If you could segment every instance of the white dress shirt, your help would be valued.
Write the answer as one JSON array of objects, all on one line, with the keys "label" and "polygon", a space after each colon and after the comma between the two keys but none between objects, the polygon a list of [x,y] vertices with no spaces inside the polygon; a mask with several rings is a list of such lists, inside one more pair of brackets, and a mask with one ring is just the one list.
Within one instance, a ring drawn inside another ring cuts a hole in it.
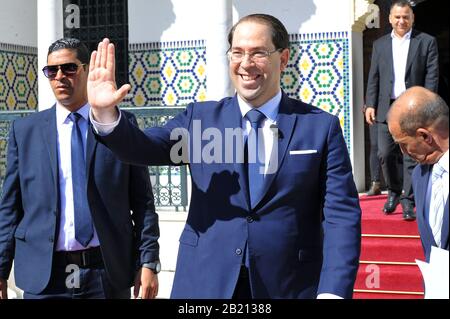
[{"label": "white dress shirt", "polygon": [[412,29],[401,38],[398,37],[393,30],[391,34],[392,40],[392,47],[394,75],[394,80],[391,98],[394,99],[398,98],[406,89],[405,81],[406,67],[408,54],[409,50],[410,40]]},{"label": "white dress shirt", "polygon": [[[429,185],[431,184],[429,197],[430,199],[429,216],[428,221],[432,230],[435,241],[439,248],[441,244],[441,233],[444,215],[444,210],[442,209],[438,211],[434,208],[437,204],[433,200],[437,197],[433,195],[436,191],[440,192],[439,196],[443,196],[444,200],[448,200],[449,190],[449,150],[447,150],[437,163],[433,165],[433,168],[428,181]],[[439,165],[443,168],[445,172],[443,174],[439,183],[433,183],[432,185],[433,172],[437,170],[437,165]],[[444,204],[441,208],[445,208],[445,201]]]},{"label": "white dress shirt", "polygon": [[[57,102],[56,107],[57,135],[57,144],[59,179],[60,203],[60,222],[59,233],[56,248],[57,251],[73,251],[86,249],[75,238],[74,211],[71,158],[71,138],[73,123],[68,117],[71,112]],[[90,105],[86,104],[76,112],[82,116],[78,123],[83,136],[84,149],[86,153],[86,145]],[[94,236],[87,247],[94,247],[99,246],[99,242],[97,234],[94,226]]]}]

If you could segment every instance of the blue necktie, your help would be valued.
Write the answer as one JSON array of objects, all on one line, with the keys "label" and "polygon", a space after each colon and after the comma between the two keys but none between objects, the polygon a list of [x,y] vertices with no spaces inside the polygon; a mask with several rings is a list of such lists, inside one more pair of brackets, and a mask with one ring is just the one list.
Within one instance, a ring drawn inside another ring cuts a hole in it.
[{"label": "blue necktie", "polygon": [[77,113],[70,113],[69,118],[73,123],[71,138],[71,158],[73,194],[74,206],[75,232],[75,239],[86,248],[93,236],[93,228],[90,210],[88,205],[87,194],[86,167],[82,134],[79,125],[79,120],[81,119],[81,115]]},{"label": "blue necktie", "polygon": [[264,163],[262,160],[264,157],[264,151],[263,136],[259,136],[259,131],[265,118],[265,115],[256,109],[252,109],[245,115],[251,124],[251,129],[248,136],[246,145],[247,155],[247,163],[248,183],[250,196],[251,208],[255,207],[263,189],[264,183]]}]

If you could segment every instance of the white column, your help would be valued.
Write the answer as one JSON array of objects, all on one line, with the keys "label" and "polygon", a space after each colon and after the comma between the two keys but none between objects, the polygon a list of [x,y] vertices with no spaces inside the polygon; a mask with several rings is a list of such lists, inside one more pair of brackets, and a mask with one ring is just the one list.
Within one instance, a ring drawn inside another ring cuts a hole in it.
[{"label": "white column", "polygon": [[51,107],[56,102],[48,80],[41,71],[47,62],[47,57],[48,47],[56,40],[63,37],[63,21],[62,0],[39,0],[37,5],[38,35],[38,94],[39,92],[38,105],[40,111]]},{"label": "white column", "polygon": [[364,118],[362,112],[362,108],[364,104],[364,98],[363,57],[363,49],[362,32],[352,32],[350,44],[352,49],[351,56],[351,84],[350,82],[352,101],[351,99],[352,107],[350,114],[351,114],[351,154],[350,154],[353,167],[354,178],[356,186],[359,192],[363,192],[365,189],[365,159],[364,126]]},{"label": "white column", "polygon": [[206,14],[209,18],[208,29],[206,39],[207,80],[207,100],[217,100],[235,93],[229,77],[228,66],[228,60],[226,54],[228,47],[227,35],[232,26],[232,0],[217,0],[215,1],[208,1],[208,12]]},{"label": "white column", "polygon": [[354,177],[356,186],[359,192],[365,191],[365,158],[364,117],[362,113],[362,108],[364,104],[364,80],[363,67],[364,63],[363,58],[363,31],[368,27],[376,27],[379,20],[379,10],[377,6],[373,4],[374,0],[352,0],[350,3],[352,15],[352,19],[351,23],[352,27],[350,42],[351,50],[350,54],[351,68],[350,74],[351,76],[350,90],[352,103],[351,116],[351,159],[353,166]]}]

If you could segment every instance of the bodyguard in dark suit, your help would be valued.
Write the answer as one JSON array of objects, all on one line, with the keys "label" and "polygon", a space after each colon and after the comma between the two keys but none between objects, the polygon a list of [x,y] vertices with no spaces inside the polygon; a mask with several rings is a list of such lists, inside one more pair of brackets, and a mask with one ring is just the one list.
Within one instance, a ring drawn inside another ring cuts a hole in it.
[{"label": "bodyguard in dark suit", "polygon": [[[116,90],[113,80],[114,58],[114,47],[105,39],[91,58],[89,84],[89,99],[93,116],[91,120],[102,135],[99,139],[124,161],[142,164],[189,164],[192,180],[192,194],[187,222],[181,236],[175,276],[171,297],[176,298],[313,298],[337,297],[351,298],[358,265],[360,249],[360,210],[350,161],[338,118],[312,106],[286,96],[280,89],[280,77],[289,60],[289,39],[286,29],[279,20],[269,15],[255,14],[243,18],[234,26],[229,35],[230,74],[238,95],[215,102],[193,103],[164,127],[142,131],[124,119],[122,112],[118,112],[115,106],[129,89],[128,84]],[[259,153],[256,157],[256,146],[259,142]]]},{"label": "bodyguard in dark suit", "polygon": [[389,214],[394,211],[400,201],[403,209],[403,219],[408,220],[415,220],[414,201],[411,182],[411,173],[417,163],[407,155],[402,156],[398,147],[393,141],[386,123],[386,115],[393,101],[408,88],[414,86],[423,86],[435,92],[438,87],[438,52],[436,39],[429,35],[413,29],[414,15],[409,1],[394,1],[391,7],[389,20],[393,28],[392,33],[384,36],[374,42],[366,95],[366,121],[371,125],[376,122],[378,126],[378,145],[382,168],[389,194],[383,209],[384,213]]},{"label": "bodyguard in dark suit", "polygon": [[[142,297],[155,297],[158,287],[157,277],[151,269],[142,268],[143,264],[154,263],[159,259],[159,227],[147,168],[122,163],[104,146],[96,141],[90,128],[86,86],[88,73],[89,53],[85,45],[75,39],[60,39],[49,47],[47,65],[43,71],[49,80],[57,101],[52,108],[13,122],[11,126],[8,148],[7,169],[0,206],[0,288],[2,298],[6,298],[6,280],[9,276],[13,261],[16,285],[24,291],[24,298],[130,298],[130,286],[135,285],[135,295],[142,284]],[[134,116],[124,112],[125,120],[135,122]]]},{"label": "bodyguard in dark suit", "polygon": [[413,87],[400,96],[393,105],[388,115],[389,129],[394,139],[400,146],[403,152],[407,153],[419,163],[412,174],[414,194],[416,200],[417,218],[422,243],[427,263],[429,259],[432,245],[449,251],[449,121],[449,109],[445,101],[436,94],[422,87]]}]

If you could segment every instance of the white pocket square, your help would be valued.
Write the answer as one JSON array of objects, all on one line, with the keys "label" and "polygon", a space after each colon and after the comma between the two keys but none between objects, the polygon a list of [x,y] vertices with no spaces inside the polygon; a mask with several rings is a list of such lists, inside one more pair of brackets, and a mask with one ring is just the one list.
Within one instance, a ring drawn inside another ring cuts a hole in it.
[{"label": "white pocket square", "polygon": [[317,150],[294,150],[289,152],[290,155],[300,155],[309,154],[313,154],[317,153]]}]

